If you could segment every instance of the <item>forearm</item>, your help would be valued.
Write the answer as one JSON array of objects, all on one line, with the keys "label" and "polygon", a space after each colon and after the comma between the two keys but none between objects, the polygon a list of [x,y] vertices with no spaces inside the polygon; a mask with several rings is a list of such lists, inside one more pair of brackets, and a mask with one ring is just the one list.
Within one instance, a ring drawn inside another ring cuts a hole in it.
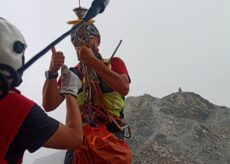
[{"label": "forearm", "polygon": [[44,109],[47,111],[51,111],[58,107],[59,105],[64,99],[63,97],[59,95],[59,92],[57,87],[57,83],[56,79],[49,79],[51,80],[46,80],[43,87],[43,100],[42,104]]},{"label": "forearm", "polygon": [[122,95],[124,96],[128,94],[129,90],[129,80],[128,75],[124,74],[119,74],[113,71],[108,67],[100,60],[95,57],[93,52],[91,48],[86,46],[80,46],[79,48],[78,46],[79,59],[81,63],[86,65],[90,67],[95,70],[97,74],[99,74],[106,84],[114,90],[118,92]]},{"label": "forearm", "polygon": [[107,84],[114,90],[118,92],[122,95],[127,95],[129,91],[129,80],[126,74],[121,75],[113,71],[108,67],[101,61],[97,59],[91,63],[90,64],[93,69],[97,72],[106,83]]},{"label": "forearm", "polygon": [[66,94],[65,96],[66,100],[67,113],[66,118],[66,125],[69,127],[73,128],[80,133],[81,132],[82,134],[82,122],[80,110],[75,97],[71,96],[73,95]]},{"label": "forearm", "polygon": [[66,101],[66,106],[67,110],[66,119],[66,124],[69,128],[70,127],[80,130],[82,129],[82,126],[81,115],[79,107],[77,103],[77,101],[75,97],[71,95],[67,94],[65,95]]},{"label": "forearm", "polygon": [[59,126],[55,133],[50,137],[43,146],[50,148],[65,149],[73,149],[80,146],[82,142],[83,138],[83,131],[81,117],[80,111],[76,100],[74,97],[69,94],[65,94],[66,102],[66,125],[64,125],[61,123],[59,123]]}]

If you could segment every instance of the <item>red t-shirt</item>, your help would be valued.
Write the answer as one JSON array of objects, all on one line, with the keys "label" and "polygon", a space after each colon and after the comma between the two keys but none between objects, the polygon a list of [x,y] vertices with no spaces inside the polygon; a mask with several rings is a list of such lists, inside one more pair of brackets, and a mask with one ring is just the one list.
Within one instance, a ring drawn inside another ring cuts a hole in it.
[{"label": "red t-shirt", "polygon": [[[5,98],[0,101],[0,163],[6,163],[6,161],[4,161],[5,157],[5,156],[10,145],[15,138],[15,137],[24,121],[32,109],[32,108],[35,104],[34,102],[28,99],[22,95],[17,93],[11,92],[5,97]],[[19,156],[18,159],[20,163],[22,159],[23,154],[22,153],[21,158]]]},{"label": "red t-shirt", "polygon": [[119,74],[126,74],[128,76],[129,80],[129,82],[131,82],[128,72],[128,71],[125,64],[123,60],[118,57],[114,57],[112,60],[112,64],[111,62],[112,68],[111,69],[115,72]]}]

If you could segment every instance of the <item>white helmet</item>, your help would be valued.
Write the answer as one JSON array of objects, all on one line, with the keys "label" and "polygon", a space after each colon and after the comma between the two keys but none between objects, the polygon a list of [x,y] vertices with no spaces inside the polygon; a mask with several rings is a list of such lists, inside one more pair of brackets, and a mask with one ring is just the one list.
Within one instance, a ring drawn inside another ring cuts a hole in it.
[{"label": "white helmet", "polygon": [[2,18],[0,18],[0,70],[1,76],[5,76],[6,79],[10,79],[9,78],[13,80],[10,85],[11,85],[11,88],[20,84],[22,74],[19,75],[17,72],[18,69],[24,65],[24,53],[26,46],[26,42],[23,36],[19,30],[12,24],[6,20]]},{"label": "white helmet", "polygon": [[24,53],[26,46],[26,42],[23,36],[19,30],[12,24],[6,20],[1,18],[0,19],[0,64],[5,64],[10,66],[16,70],[18,70],[24,63]]}]

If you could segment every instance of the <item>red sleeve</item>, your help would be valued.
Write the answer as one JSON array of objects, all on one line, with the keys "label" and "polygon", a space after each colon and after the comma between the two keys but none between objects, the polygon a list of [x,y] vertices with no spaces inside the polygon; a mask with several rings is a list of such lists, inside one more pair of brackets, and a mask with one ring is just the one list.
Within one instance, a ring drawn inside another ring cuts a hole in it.
[{"label": "red sleeve", "polygon": [[129,80],[130,81],[131,81],[129,75],[128,71],[125,64],[123,60],[118,57],[114,57],[112,61],[112,68],[111,69],[115,72],[119,74],[126,74],[128,76]]}]

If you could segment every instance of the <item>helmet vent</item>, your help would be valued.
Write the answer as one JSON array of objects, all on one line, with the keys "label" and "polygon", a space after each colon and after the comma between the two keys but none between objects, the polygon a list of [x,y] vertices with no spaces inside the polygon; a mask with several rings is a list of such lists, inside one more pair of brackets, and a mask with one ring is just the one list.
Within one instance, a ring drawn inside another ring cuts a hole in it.
[{"label": "helmet vent", "polygon": [[19,41],[15,41],[13,47],[13,51],[17,53],[17,54],[21,54],[25,49],[26,45]]}]

